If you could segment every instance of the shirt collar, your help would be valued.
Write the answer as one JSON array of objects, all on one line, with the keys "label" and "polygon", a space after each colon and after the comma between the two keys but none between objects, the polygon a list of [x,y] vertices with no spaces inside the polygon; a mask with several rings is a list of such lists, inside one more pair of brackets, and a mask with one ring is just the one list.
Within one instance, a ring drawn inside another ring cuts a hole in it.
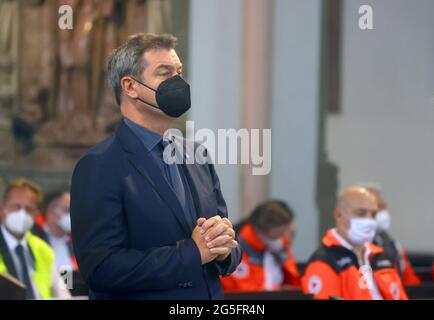
[{"label": "shirt collar", "polygon": [[25,248],[23,249],[27,249],[27,243],[25,235],[21,240],[19,240],[8,231],[4,226],[5,225],[1,225],[1,230],[4,237],[6,243],[10,252],[15,252],[16,247],[20,244]]},{"label": "shirt collar", "polygon": [[336,240],[344,247],[352,251],[354,251],[354,247],[338,233],[336,229],[332,229],[332,233]]},{"label": "shirt collar", "polygon": [[[355,250],[353,246],[339,234],[335,228],[331,231],[336,240],[344,247],[353,252],[355,252]],[[365,262],[368,261],[369,261],[369,257],[371,253],[371,249],[368,243],[366,243],[364,244],[366,251],[365,249],[364,256]]]},{"label": "shirt collar", "polygon": [[129,127],[140,140],[148,151],[150,151],[162,140],[162,136],[159,134],[143,127],[130,120],[126,118],[123,119],[123,120],[125,124]]},{"label": "shirt collar", "polygon": [[264,243],[257,234],[257,233],[254,229],[253,225],[251,223],[247,223],[241,228],[240,233],[241,237],[252,247],[257,251],[262,252],[266,251],[266,247]]}]

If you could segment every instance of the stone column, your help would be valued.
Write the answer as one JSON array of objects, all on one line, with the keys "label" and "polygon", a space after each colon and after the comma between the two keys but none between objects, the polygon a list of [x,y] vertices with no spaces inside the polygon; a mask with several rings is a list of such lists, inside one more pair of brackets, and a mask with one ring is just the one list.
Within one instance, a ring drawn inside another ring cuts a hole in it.
[{"label": "stone column", "polygon": [[[270,119],[271,112],[270,91],[270,80],[272,33],[272,17],[273,1],[253,0],[243,0],[243,30],[242,85],[242,110],[241,123],[243,128],[252,129],[260,129],[271,128]],[[248,165],[242,165],[241,172],[241,212],[245,218],[256,205],[266,199],[269,194],[269,175],[252,175],[252,163]],[[254,142],[250,141],[250,148]]]}]

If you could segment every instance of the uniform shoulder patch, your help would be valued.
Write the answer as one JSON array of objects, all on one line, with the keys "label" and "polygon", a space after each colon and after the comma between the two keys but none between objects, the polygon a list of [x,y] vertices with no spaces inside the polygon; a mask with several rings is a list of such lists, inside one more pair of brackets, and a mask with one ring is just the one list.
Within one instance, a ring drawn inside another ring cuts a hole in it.
[{"label": "uniform shoulder patch", "polygon": [[247,276],[249,272],[249,267],[247,263],[243,262],[241,262],[236,269],[232,274],[234,277],[242,279],[243,278],[247,277]]},{"label": "uniform shoulder patch", "polygon": [[322,281],[320,277],[316,275],[313,275],[309,278],[308,283],[308,291],[309,293],[314,295],[319,293],[321,291],[323,284],[322,286]]}]

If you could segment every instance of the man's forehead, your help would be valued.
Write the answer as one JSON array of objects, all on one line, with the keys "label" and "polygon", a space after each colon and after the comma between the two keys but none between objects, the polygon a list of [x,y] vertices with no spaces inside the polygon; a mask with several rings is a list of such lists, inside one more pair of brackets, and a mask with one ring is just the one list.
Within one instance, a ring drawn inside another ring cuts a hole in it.
[{"label": "man's forehead", "polygon": [[61,200],[66,201],[70,201],[70,193],[68,192],[64,192],[66,193],[63,193],[60,197]]},{"label": "man's forehead", "polygon": [[66,195],[65,195],[60,198],[60,201],[58,201],[58,205],[68,207],[70,206],[70,197]]},{"label": "man's forehead", "polygon": [[148,65],[152,65],[154,67],[162,66],[167,65],[172,65],[176,67],[178,67],[182,66],[182,64],[179,57],[174,49],[151,49],[147,51],[146,51],[144,56]]},{"label": "man's forehead", "polygon": [[354,210],[376,210],[377,208],[377,203],[371,199],[367,198],[363,198],[361,199],[357,199],[350,203],[351,208]]},{"label": "man's forehead", "polygon": [[14,188],[9,191],[8,196],[6,200],[13,201],[25,201],[27,200],[36,201],[37,196],[36,195],[33,191],[27,188]]},{"label": "man's forehead", "polygon": [[288,230],[291,228],[291,224],[285,224],[280,226],[274,227],[274,228],[270,230],[270,234],[276,234],[287,231]]}]

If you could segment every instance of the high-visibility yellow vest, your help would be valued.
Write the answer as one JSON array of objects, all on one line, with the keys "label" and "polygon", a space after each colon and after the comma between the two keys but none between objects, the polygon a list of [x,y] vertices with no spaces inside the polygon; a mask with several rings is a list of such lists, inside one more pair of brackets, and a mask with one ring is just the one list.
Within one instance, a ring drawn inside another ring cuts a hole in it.
[{"label": "high-visibility yellow vest", "polygon": [[[47,243],[38,237],[29,232],[26,232],[25,235],[29,247],[34,257],[35,261],[35,270],[33,274],[33,282],[40,294],[43,299],[48,299],[52,298],[52,271],[54,260],[55,255],[53,251]],[[2,256],[0,254],[0,273],[4,272],[8,272]]]}]

